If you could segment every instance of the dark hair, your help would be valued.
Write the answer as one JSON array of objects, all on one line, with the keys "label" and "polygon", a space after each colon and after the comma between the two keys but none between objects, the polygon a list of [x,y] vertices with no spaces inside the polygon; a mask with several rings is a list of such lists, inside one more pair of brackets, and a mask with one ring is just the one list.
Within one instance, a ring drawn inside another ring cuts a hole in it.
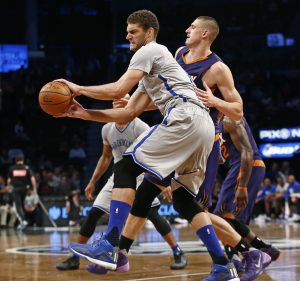
[{"label": "dark hair", "polygon": [[152,12],[148,10],[139,10],[135,12],[134,12],[128,16],[127,21],[127,23],[138,24],[146,31],[147,30],[150,28],[153,28],[155,37],[157,36],[159,29],[159,23],[157,18],[155,14]]},{"label": "dark hair", "polygon": [[24,155],[22,154],[18,154],[17,156],[16,154],[15,160],[16,162],[23,161],[24,161]]}]

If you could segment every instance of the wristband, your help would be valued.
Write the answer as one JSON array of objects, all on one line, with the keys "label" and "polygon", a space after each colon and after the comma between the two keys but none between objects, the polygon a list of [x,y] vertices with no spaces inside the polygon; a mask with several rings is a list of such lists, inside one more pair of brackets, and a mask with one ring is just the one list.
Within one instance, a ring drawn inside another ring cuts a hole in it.
[{"label": "wristband", "polygon": [[247,190],[247,187],[238,187],[238,189],[245,190]]}]

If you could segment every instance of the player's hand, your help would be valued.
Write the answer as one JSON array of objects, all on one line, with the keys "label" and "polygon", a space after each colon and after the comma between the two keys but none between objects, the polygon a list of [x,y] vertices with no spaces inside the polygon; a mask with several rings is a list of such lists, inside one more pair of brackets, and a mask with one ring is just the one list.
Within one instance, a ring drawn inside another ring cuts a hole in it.
[{"label": "player's hand", "polygon": [[121,99],[114,99],[113,102],[113,108],[123,108],[128,104],[128,100],[124,98],[119,98]]},{"label": "player's hand", "polygon": [[248,192],[246,188],[238,188],[235,194],[235,197],[234,202],[239,209],[242,209],[246,207],[248,203]]},{"label": "player's hand", "polygon": [[202,102],[205,106],[210,107],[215,107],[216,101],[217,99],[213,94],[211,90],[205,82],[203,80],[203,84],[205,88],[205,91],[198,88],[196,88],[196,93],[198,97]]},{"label": "player's hand", "polygon": [[171,186],[167,186],[169,187],[164,188],[161,194],[162,194],[163,199],[168,201],[169,203],[171,202],[173,197],[172,198],[172,193]]},{"label": "player's hand", "polygon": [[81,95],[80,92],[80,86],[72,82],[68,81],[64,79],[57,79],[53,81],[56,81],[61,82],[67,85],[70,89],[72,93],[72,94],[74,97],[77,96]]},{"label": "player's hand", "polygon": [[87,111],[83,108],[81,104],[74,99],[73,98],[71,104],[69,107],[67,111],[61,114],[54,115],[55,118],[68,117],[73,118],[77,118],[85,120],[87,117]]},{"label": "player's hand", "polygon": [[93,193],[95,189],[95,185],[93,183],[89,183],[85,189],[84,192],[85,192],[85,196],[88,200],[93,201],[94,197],[93,199]]}]

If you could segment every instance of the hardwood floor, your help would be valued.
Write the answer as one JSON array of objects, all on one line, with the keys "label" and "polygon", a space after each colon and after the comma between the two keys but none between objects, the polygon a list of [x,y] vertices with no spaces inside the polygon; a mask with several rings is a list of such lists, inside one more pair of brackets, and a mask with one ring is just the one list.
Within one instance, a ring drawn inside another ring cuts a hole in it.
[{"label": "hardwood floor", "polygon": [[[171,256],[169,248],[154,229],[145,227],[138,237],[138,242],[132,248],[130,259],[130,271],[126,273],[118,273],[110,272],[106,275],[98,276],[85,271],[85,266],[89,263],[83,260],[79,270],[67,271],[59,271],[55,268],[56,264],[64,260],[68,254],[67,248],[69,241],[75,241],[78,230],[69,231],[37,230],[28,230],[23,233],[11,229],[0,231],[0,280],[28,280],[37,281],[42,280],[46,281],[59,280],[76,280],[80,281],[99,280],[149,281],[153,280],[174,281],[198,281],[209,275],[211,260],[202,244],[187,226],[180,228],[172,227],[175,235],[186,254],[188,258],[188,266],[183,270],[170,270]],[[282,250],[281,255],[277,261],[272,263],[267,269],[257,280],[264,281],[275,280],[293,281],[300,280],[300,224],[274,223],[269,223],[262,225],[252,225],[252,229],[265,240],[271,242]]]}]

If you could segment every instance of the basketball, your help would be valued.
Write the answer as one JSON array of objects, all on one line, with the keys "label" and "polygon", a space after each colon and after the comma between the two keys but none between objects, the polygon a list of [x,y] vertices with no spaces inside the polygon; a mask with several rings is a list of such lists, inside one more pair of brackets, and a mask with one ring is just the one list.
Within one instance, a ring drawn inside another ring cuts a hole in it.
[{"label": "basketball", "polygon": [[39,93],[39,103],[42,110],[48,114],[52,115],[56,115],[64,113],[68,108],[70,104],[72,99],[72,95],[70,90],[68,86],[65,84],[61,82],[56,81],[52,81],[44,85],[41,89]]}]

